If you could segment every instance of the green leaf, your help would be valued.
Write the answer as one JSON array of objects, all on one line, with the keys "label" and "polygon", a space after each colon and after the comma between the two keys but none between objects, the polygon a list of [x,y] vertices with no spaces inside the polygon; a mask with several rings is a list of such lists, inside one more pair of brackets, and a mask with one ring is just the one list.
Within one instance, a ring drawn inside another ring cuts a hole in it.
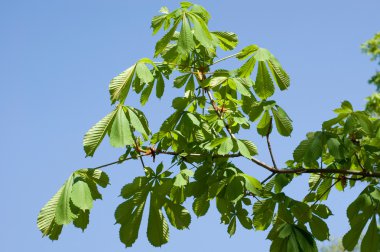
[{"label": "green leaf", "polygon": [[272,110],[271,108],[274,117],[277,130],[282,136],[290,136],[292,131],[293,131],[292,122],[291,120],[286,113],[282,108],[276,105],[276,109],[272,107]]},{"label": "green leaf", "polygon": [[41,232],[42,232],[43,236],[48,236],[52,240],[57,240],[59,236],[60,232],[61,234],[62,225],[58,225],[55,221],[56,211],[57,207],[65,186],[63,185],[58,191],[46,204],[40,211],[37,221],[37,225]]},{"label": "green leaf", "polygon": [[226,141],[223,142],[220,146],[217,152],[220,155],[225,155],[229,153],[233,148],[233,140],[231,138],[227,138]]},{"label": "green leaf", "polygon": [[69,224],[75,217],[71,211],[70,206],[70,198],[73,184],[74,176],[72,173],[64,185],[56,206],[55,213],[55,222],[59,225]]},{"label": "green leaf", "polygon": [[275,208],[275,204],[274,200],[270,199],[266,199],[266,200],[257,201],[253,206],[253,224],[256,230],[266,230],[270,225],[273,219],[273,216]]},{"label": "green leaf", "polygon": [[245,180],[243,177],[239,176],[234,176],[230,183],[228,183],[226,191],[226,199],[227,199],[232,202],[235,202],[244,197],[244,189]]},{"label": "green leaf", "polygon": [[251,159],[252,157],[251,153],[249,149],[244,142],[238,139],[236,139],[236,142],[238,146],[239,151],[242,155],[248,159]]},{"label": "green leaf", "polygon": [[166,199],[164,206],[165,211],[169,221],[171,225],[180,230],[187,228],[188,228],[191,222],[191,216],[187,209],[182,206],[178,204],[174,204],[171,200]]},{"label": "green leaf", "polygon": [[148,240],[153,246],[158,247],[159,247],[168,242],[169,238],[169,228],[165,218],[164,217],[160,208],[158,208],[157,204],[155,201],[156,199],[152,196],[151,195],[150,208],[148,222],[147,230],[147,234]]},{"label": "green leaf", "polygon": [[162,53],[169,43],[173,37],[174,34],[176,30],[179,23],[179,21],[176,21],[173,25],[173,26],[169,31],[169,32],[164,35],[156,44],[155,48],[155,52],[154,57],[156,57],[160,54]]},{"label": "green leaf", "polygon": [[311,231],[315,238],[316,238],[321,241],[328,240],[329,238],[329,230],[327,225],[323,220],[318,217],[314,215],[311,219],[310,222],[310,227]]},{"label": "green leaf", "polygon": [[330,209],[325,205],[321,204],[316,204],[313,208],[312,210],[314,214],[315,214],[324,219],[327,219],[330,215],[331,217],[332,213]]},{"label": "green leaf", "polygon": [[280,89],[280,90],[284,90],[288,88],[290,84],[290,79],[288,75],[283,69],[278,61],[274,57],[268,61],[269,68],[270,68],[275,81]]},{"label": "green leaf", "polygon": [[89,223],[89,210],[84,210],[86,211],[79,210],[79,214],[78,212],[76,219],[73,222],[74,226],[82,229],[82,232],[86,229]]},{"label": "green leaf", "polygon": [[185,84],[192,75],[193,74],[184,74],[186,75],[182,75],[175,78],[173,84],[174,82],[174,87],[179,88],[180,88],[185,85]]},{"label": "green leaf", "polygon": [[247,174],[242,174],[245,180],[245,186],[247,190],[256,195],[260,195],[260,190],[262,189],[262,185],[261,185],[260,181],[259,181],[255,178]]},{"label": "green leaf", "polygon": [[124,147],[127,145],[132,145],[135,143],[134,142],[132,134],[130,127],[130,123],[127,118],[125,114],[124,110],[122,106],[119,106],[117,110],[115,119],[112,125],[110,133],[110,144],[114,147]]},{"label": "green leaf", "polygon": [[237,45],[238,43],[238,39],[236,34],[231,32],[226,32],[214,31],[216,32],[211,32],[211,36],[215,39],[213,40],[217,40],[219,46],[222,50],[226,50],[225,51],[234,49]]},{"label": "green leaf", "polygon": [[245,59],[246,58],[258,50],[260,48],[256,45],[250,45],[246,47],[241,50],[236,57],[237,58],[241,60]]},{"label": "green leaf", "polygon": [[311,209],[310,208],[306,203],[295,201],[293,201],[293,203],[291,207],[291,210],[293,214],[298,220],[299,222],[303,223],[307,222],[311,219],[312,215]]},{"label": "green leaf", "polygon": [[[139,230],[141,222],[143,211],[145,205],[145,201],[142,202],[142,203],[136,206],[132,213],[124,212],[125,215],[123,219],[122,217],[123,222],[121,224],[120,231],[119,229],[119,234],[121,242],[125,244],[127,248],[128,247],[131,247],[138,237]],[[118,212],[115,212],[115,218],[121,220],[120,219],[120,217],[116,218],[116,213]]]},{"label": "green leaf", "polygon": [[246,96],[252,96],[251,92],[248,90],[246,86],[242,84],[242,80],[244,79],[237,78],[235,79],[233,79],[235,83],[236,87],[236,89],[241,95]]},{"label": "green leaf", "polygon": [[140,62],[139,61],[136,65],[136,69],[135,69],[137,77],[140,79],[146,84],[151,82],[155,79],[154,78],[151,72],[145,64],[146,63]]},{"label": "green leaf", "polygon": [[178,47],[177,49],[180,54],[187,55],[195,46],[194,39],[193,41],[193,36],[189,22],[187,17],[184,13],[182,19],[182,25],[177,45]]},{"label": "green leaf", "polygon": [[212,48],[212,38],[207,26],[204,20],[198,16],[191,13],[188,13],[189,17],[193,24],[194,35],[195,37],[200,43],[202,45],[206,48]]},{"label": "green leaf", "polygon": [[250,77],[251,74],[253,70],[256,63],[256,59],[254,57],[250,57],[237,71],[238,71],[238,76],[243,77],[241,78],[246,78]]},{"label": "green leaf", "polygon": [[135,64],[111,80],[110,84],[109,85],[109,90],[111,98],[111,102],[113,105],[116,101],[120,101],[122,103],[123,103],[127,96],[129,92],[133,78],[136,68],[136,64]]},{"label": "green leaf", "polygon": [[257,131],[261,136],[265,136],[269,133],[270,133],[272,129],[272,125],[271,121],[272,119],[268,111],[265,111],[264,114],[261,119],[257,126]]},{"label": "green leaf", "polygon": [[363,238],[361,245],[361,251],[363,251],[374,252],[379,251],[380,238],[379,229],[377,225],[376,219],[376,215],[373,215],[372,219],[368,227],[368,229],[366,233]]},{"label": "green leaf", "polygon": [[145,137],[150,134],[150,132],[148,127],[144,119],[145,116],[144,115],[142,112],[140,113],[135,109],[131,107],[127,107],[127,111],[130,119],[131,125],[132,123],[133,128],[145,136]]},{"label": "green leaf", "polygon": [[230,237],[234,235],[236,231],[236,216],[234,216],[231,220],[228,226],[228,229],[227,230],[230,236]]},{"label": "green leaf", "polygon": [[172,100],[172,107],[177,110],[180,111],[184,110],[188,105],[189,103],[189,99],[186,97],[176,97],[176,98]]},{"label": "green leaf", "polygon": [[71,197],[72,202],[74,205],[82,210],[88,210],[92,208],[93,206],[93,198],[92,198],[90,189],[87,183],[83,181],[79,180],[75,182],[72,188]]},{"label": "green leaf", "polygon": [[146,103],[148,101],[153,89],[153,83],[149,83],[143,90],[141,94],[140,101],[141,105],[143,105],[143,107]]},{"label": "green leaf", "polygon": [[255,83],[254,88],[255,93],[262,99],[266,99],[274,94],[275,89],[273,83],[266,66],[265,62],[261,61],[259,62],[258,63],[258,70]]},{"label": "green leaf", "polygon": [[106,133],[110,130],[111,126],[116,114],[117,114],[117,110],[114,110],[102,119],[91,128],[85,135],[83,140],[83,144],[86,155],[86,157],[89,156],[93,156],[95,151],[102,141]]},{"label": "green leaf", "polygon": [[207,198],[207,194],[203,194],[202,196],[195,199],[192,205],[193,210],[197,217],[204,216],[207,212],[209,208],[210,204],[209,200]]},{"label": "green leaf", "polygon": [[301,141],[301,142],[294,151],[293,154],[294,160],[298,162],[303,161],[306,165],[310,165],[314,162],[321,156],[323,148],[324,136],[325,135],[321,132],[315,132],[311,134],[308,134],[308,139],[306,140]]},{"label": "green leaf", "polygon": [[159,73],[157,77],[156,90],[156,96],[157,98],[161,98],[164,92],[165,88],[165,83],[163,77],[161,73]]}]

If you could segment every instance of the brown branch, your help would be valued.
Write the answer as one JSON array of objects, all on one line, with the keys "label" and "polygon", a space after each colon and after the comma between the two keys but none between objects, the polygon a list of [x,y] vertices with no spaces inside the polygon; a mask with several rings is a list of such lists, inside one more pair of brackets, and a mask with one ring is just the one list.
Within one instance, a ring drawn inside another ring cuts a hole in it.
[{"label": "brown branch", "polygon": [[357,161],[359,165],[363,171],[367,171],[366,170],[361,163],[359,158],[356,152],[355,155]]},{"label": "brown branch", "polygon": [[270,155],[273,165],[274,168],[277,169],[277,167],[274,157],[272,150],[271,145],[269,138],[270,132],[271,132],[272,124],[272,118],[271,116],[270,121],[267,134],[266,135],[266,139],[268,148]]}]

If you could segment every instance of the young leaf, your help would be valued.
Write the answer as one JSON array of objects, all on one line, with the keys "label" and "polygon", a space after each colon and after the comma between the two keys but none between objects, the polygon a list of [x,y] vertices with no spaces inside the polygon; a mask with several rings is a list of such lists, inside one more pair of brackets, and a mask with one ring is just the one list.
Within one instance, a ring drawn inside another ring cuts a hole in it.
[{"label": "young leaf", "polygon": [[132,145],[135,143],[134,142],[132,134],[130,127],[130,123],[127,118],[125,114],[124,110],[122,106],[119,106],[117,110],[116,116],[111,128],[110,135],[110,142],[113,147],[124,147],[127,145]]},{"label": "young leaf", "polygon": [[129,92],[133,78],[135,72],[136,66],[136,64],[135,64],[111,80],[111,81],[109,85],[109,90],[111,98],[111,103],[114,104],[117,100],[123,103]]},{"label": "young leaf", "polygon": [[276,110],[273,106],[272,109],[271,108],[274,117],[277,130],[282,136],[290,136],[291,133],[293,129],[292,125],[291,120],[286,113],[282,108],[276,105]]},{"label": "young leaf", "polygon": [[255,93],[262,99],[266,99],[274,94],[275,89],[271,78],[267,69],[266,65],[264,61],[260,61],[259,63],[258,61],[258,70],[255,83],[254,88]]},{"label": "young leaf", "polygon": [[177,45],[178,47],[177,49],[179,53],[183,55],[187,55],[195,46],[195,44],[193,38],[193,34],[187,17],[186,14],[183,14],[182,21],[182,25]]},{"label": "young leaf", "polygon": [[164,35],[156,44],[155,48],[155,52],[154,57],[156,57],[160,54],[162,53],[169,43],[173,37],[174,34],[176,30],[179,23],[179,21],[176,21],[173,25],[173,26],[169,31],[169,32]]},{"label": "young leaf", "polygon": [[117,114],[117,110],[114,110],[102,119],[91,128],[85,135],[83,140],[83,144],[86,155],[86,157],[89,156],[93,156],[95,151],[103,139],[106,133],[110,130],[111,126],[116,114]]},{"label": "young leaf", "polygon": [[139,61],[136,65],[136,69],[135,69],[137,77],[142,80],[142,82],[146,83],[146,84],[151,82],[155,79],[154,78],[151,72],[145,64],[146,63],[140,62]]},{"label": "young leaf", "polygon": [[92,208],[93,206],[93,198],[92,198],[90,189],[87,183],[83,181],[79,180],[74,183],[74,184],[72,188],[71,197],[72,202],[74,205],[82,210],[88,210]]},{"label": "young leaf", "polygon": [[62,227],[62,225],[58,225],[55,221],[56,211],[57,206],[63,192],[64,186],[62,186],[58,191],[46,204],[40,211],[37,221],[37,225],[41,232],[42,232],[43,236],[49,236],[50,239],[54,240],[58,239],[58,237],[61,231]]},{"label": "young leaf", "polygon": [[192,206],[193,208],[193,210],[197,217],[204,216],[207,212],[209,208],[210,204],[209,200],[207,198],[207,194],[204,194],[200,197],[195,199]]},{"label": "young leaf", "polygon": [[238,39],[236,34],[231,32],[226,32],[214,31],[216,32],[211,32],[211,36],[212,36],[214,40],[216,40],[218,44],[221,49],[226,51],[228,50],[232,50],[236,47],[238,43]]},{"label": "young leaf", "polygon": [[72,174],[65,183],[63,187],[62,192],[60,195],[55,211],[55,222],[59,225],[69,224],[75,217],[70,208],[70,198],[72,190],[74,175]]},{"label": "young leaf", "polygon": [[151,195],[150,208],[148,222],[147,230],[147,234],[148,240],[153,246],[158,247],[159,247],[168,242],[169,238],[169,228],[165,218],[164,217],[161,210],[156,204],[155,200],[157,200],[152,196]]}]

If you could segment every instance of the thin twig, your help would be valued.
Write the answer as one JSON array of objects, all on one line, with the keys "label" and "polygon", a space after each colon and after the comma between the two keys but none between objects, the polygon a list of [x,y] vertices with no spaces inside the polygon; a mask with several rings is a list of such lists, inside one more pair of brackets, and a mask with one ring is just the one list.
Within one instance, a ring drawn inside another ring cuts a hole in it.
[{"label": "thin twig", "polygon": [[366,170],[361,163],[359,158],[356,152],[355,154],[354,154],[359,165],[363,171],[367,171]]},{"label": "thin twig", "polygon": [[261,180],[261,184],[264,184],[265,183],[275,175],[277,174],[273,172],[274,173],[272,173],[266,178],[262,181]]},{"label": "thin twig", "polygon": [[269,138],[270,132],[271,132],[272,124],[272,118],[271,116],[270,121],[267,134],[266,133],[266,138],[267,144],[271,159],[272,159],[273,166],[276,170],[277,168],[277,167],[274,157],[272,150],[271,145]]},{"label": "thin twig", "polygon": [[340,179],[336,180],[330,187],[329,185],[329,188],[322,193],[315,201],[310,207],[311,208],[313,208],[316,204],[327,192],[331,190],[332,187],[340,181],[342,180]]},{"label": "thin twig", "polygon": [[230,55],[220,59],[216,61],[209,65],[210,66],[214,65],[220,62],[228,59],[231,58],[235,57],[241,53],[236,53],[231,55]]},{"label": "thin twig", "polygon": [[[137,157],[131,157],[127,158],[120,160],[109,163],[102,165],[92,168],[89,169],[99,169],[107,167],[115,164],[119,164],[123,163],[123,162],[131,159],[135,159]],[[146,154],[141,154],[143,155],[138,155],[137,158],[148,155]]]}]

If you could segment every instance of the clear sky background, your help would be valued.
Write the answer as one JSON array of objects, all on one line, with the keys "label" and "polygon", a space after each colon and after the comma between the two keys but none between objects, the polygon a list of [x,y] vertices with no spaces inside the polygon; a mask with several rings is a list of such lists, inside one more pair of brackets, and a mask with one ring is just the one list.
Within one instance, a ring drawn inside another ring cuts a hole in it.
[{"label": "clear sky background", "polygon": [[[116,160],[123,150],[110,148],[107,140],[98,149],[94,158],[84,158],[82,139],[85,132],[112,109],[109,101],[108,84],[111,79],[142,57],[152,57],[155,42],[159,37],[151,37],[150,18],[158,13],[159,8],[164,5],[172,9],[178,7],[179,1],[104,1],[98,0],[32,1],[0,1],[0,107],[1,121],[0,162],[1,172],[0,195],[1,199],[0,252],[43,251],[125,251],[118,237],[119,226],[114,225],[114,208],[123,201],[118,197],[121,187],[142,172],[139,162],[128,162],[122,165],[110,167],[105,170],[111,177],[111,186],[102,191],[104,200],[96,202],[90,217],[90,224],[84,233],[70,226],[64,228],[59,241],[54,242],[42,237],[36,226],[36,220],[39,210],[55,193],[72,171],[85,167],[92,167]],[[255,43],[270,50],[280,61],[291,77],[291,86],[288,91],[276,94],[274,98],[288,113],[295,123],[292,138],[273,137],[272,142],[276,157],[281,164],[291,158],[291,152],[308,131],[318,130],[323,121],[333,117],[332,109],[337,108],[344,99],[350,100],[356,109],[363,109],[366,97],[375,89],[366,83],[377,67],[360,50],[360,44],[374,35],[380,28],[378,12],[380,5],[379,0],[357,1],[338,0],[334,1],[197,1],[211,12],[210,30],[232,31],[238,34],[240,42],[238,48]],[[194,214],[190,230],[178,231],[171,228],[170,242],[160,249],[152,248],[145,237],[146,221],[142,223],[139,239],[129,251],[228,251],[239,249],[248,249],[252,251],[267,251],[270,245],[265,232],[246,231],[239,227],[234,237],[229,238],[224,225],[219,224],[219,215],[213,206],[207,216],[197,219]],[[333,193],[328,201],[334,213],[329,221],[332,237],[340,237],[349,229],[344,210],[360,191],[360,187],[352,190],[347,188],[345,193]],[[143,110],[151,122],[152,130],[157,130],[160,122],[170,114],[170,101],[175,93],[171,89],[172,84],[167,82],[164,98],[160,101],[154,97]],[[293,197],[300,199],[304,196],[307,185],[306,178],[296,179],[287,190]],[[260,180],[268,175],[258,167],[249,163],[239,162],[240,167]],[[252,133],[247,133],[260,149],[260,158],[269,163],[263,140]],[[139,107],[138,98],[127,98],[128,105]],[[233,61],[223,66],[234,68]]]}]

